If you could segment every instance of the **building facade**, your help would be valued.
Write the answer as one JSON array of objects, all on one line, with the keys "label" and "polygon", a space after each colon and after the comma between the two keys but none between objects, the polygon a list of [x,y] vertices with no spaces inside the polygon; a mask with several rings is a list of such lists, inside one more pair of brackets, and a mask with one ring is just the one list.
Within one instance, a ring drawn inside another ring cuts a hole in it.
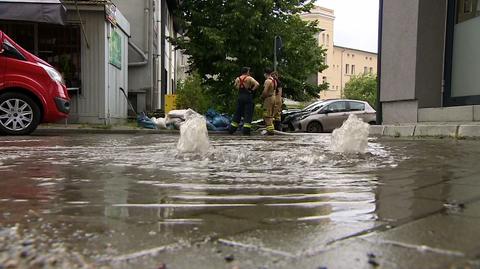
[{"label": "building facade", "polygon": [[328,68],[314,76],[313,81],[319,84],[326,82],[329,84],[329,89],[320,93],[320,99],[333,99],[342,97],[345,84],[354,76],[364,74],[377,74],[377,54],[375,53],[334,45],[334,22],[335,18],[333,10],[317,6],[309,13],[303,14],[302,18],[307,21],[318,21],[318,26],[321,30],[317,35],[318,45],[326,49],[326,62]]},{"label": "building facade", "polygon": [[[15,40],[19,45],[48,62],[62,73],[71,98],[71,110],[68,122],[75,123],[114,124],[126,121],[127,117],[127,100],[120,88],[127,90],[128,86],[128,39],[130,35],[130,25],[120,11],[106,1],[62,1],[67,10],[66,25],[57,25],[17,20],[12,21],[8,20],[0,21],[0,29]],[[42,3],[40,2],[30,1],[29,3]]]},{"label": "building facade", "polygon": [[112,0],[123,12],[131,24],[131,37],[129,41],[129,98],[137,112],[143,111],[148,112],[158,110],[163,110],[165,105],[165,95],[175,93],[177,83],[182,77],[181,60],[183,56],[180,51],[176,50],[168,39],[178,36],[180,30],[177,23],[174,14],[179,4],[179,0],[144,0],[140,1],[122,0]]},{"label": "building facade", "polygon": [[480,65],[480,0],[411,0],[407,1],[381,0],[381,64],[380,95],[383,123],[388,124],[425,122],[472,121],[480,121],[480,77],[478,72]]}]

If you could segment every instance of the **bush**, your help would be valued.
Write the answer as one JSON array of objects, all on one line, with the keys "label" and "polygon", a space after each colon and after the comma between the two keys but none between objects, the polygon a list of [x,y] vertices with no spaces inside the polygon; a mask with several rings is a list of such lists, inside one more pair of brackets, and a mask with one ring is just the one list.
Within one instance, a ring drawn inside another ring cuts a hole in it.
[{"label": "bush", "polygon": [[205,114],[208,109],[212,106],[212,97],[208,95],[208,91],[202,84],[202,80],[198,74],[193,74],[184,81],[179,82],[178,84],[176,96],[176,105],[177,109],[186,109],[190,108],[201,114]]},{"label": "bush", "polygon": [[363,74],[361,75],[352,77],[350,81],[346,83],[344,91],[344,98],[360,100],[368,102],[374,109],[376,107],[377,91],[377,77],[373,75],[367,74]]}]

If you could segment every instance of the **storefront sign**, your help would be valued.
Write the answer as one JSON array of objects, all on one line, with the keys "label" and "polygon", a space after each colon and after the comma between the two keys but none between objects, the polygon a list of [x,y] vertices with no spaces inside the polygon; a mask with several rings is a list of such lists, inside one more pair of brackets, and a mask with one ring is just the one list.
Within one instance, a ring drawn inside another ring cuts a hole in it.
[{"label": "storefront sign", "polygon": [[123,68],[122,67],[122,36],[114,29],[112,29],[112,33],[109,42],[109,60],[110,64],[111,64],[119,69]]},{"label": "storefront sign", "polygon": [[105,7],[105,13],[107,21],[109,21],[112,25],[116,26],[117,24],[117,7],[113,4],[106,4]]}]

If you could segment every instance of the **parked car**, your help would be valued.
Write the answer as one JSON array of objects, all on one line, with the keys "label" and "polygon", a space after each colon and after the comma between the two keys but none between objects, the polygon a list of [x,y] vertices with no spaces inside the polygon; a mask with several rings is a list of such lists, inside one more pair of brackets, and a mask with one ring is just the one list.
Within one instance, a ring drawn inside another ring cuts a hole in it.
[{"label": "parked car", "polygon": [[294,122],[299,121],[297,120],[307,114],[309,114],[316,111],[322,107],[322,103],[326,102],[324,100],[320,100],[315,102],[300,110],[298,109],[291,111],[283,111],[282,114],[282,130],[285,131],[295,131],[295,127],[293,125]]},{"label": "parked car", "polygon": [[0,30],[0,134],[15,135],[24,135],[32,133],[40,123],[54,122],[67,117],[70,110],[70,101],[66,87],[61,74],[54,69],[51,65],[25,50]]},{"label": "parked car", "polygon": [[292,123],[296,131],[308,132],[311,133],[330,132],[337,128],[341,127],[344,121],[348,118],[350,114],[354,114],[364,121],[370,124],[376,124],[376,112],[367,102],[355,100],[337,99],[339,100],[331,100],[323,102],[320,107],[316,110],[298,117],[296,121]]}]

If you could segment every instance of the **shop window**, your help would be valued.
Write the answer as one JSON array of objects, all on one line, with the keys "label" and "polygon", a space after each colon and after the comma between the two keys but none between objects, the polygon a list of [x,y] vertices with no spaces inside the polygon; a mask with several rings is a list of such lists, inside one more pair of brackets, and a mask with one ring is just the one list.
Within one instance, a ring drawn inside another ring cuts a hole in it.
[{"label": "shop window", "polygon": [[0,29],[11,38],[19,45],[26,50],[32,53],[36,53],[35,48],[35,24],[31,23],[20,23],[4,22],[0,22]]},{"label": "shop window", "polygon": [[59,26],[38,24],[38,56],[46,61],[56,68],[63,76],[68,88],[81,88],[81,38],[79,26]]},{"label": "shop window", "polygon": [[451,82],[451,97],[457,97],[480,96],[480,76],[478,76],[478,70],[480,70],[480,46],[477,44],[480,39],[480,1],[476,0],[457,0],[454,25],[448,27],[453,28],[453,46]]}]

